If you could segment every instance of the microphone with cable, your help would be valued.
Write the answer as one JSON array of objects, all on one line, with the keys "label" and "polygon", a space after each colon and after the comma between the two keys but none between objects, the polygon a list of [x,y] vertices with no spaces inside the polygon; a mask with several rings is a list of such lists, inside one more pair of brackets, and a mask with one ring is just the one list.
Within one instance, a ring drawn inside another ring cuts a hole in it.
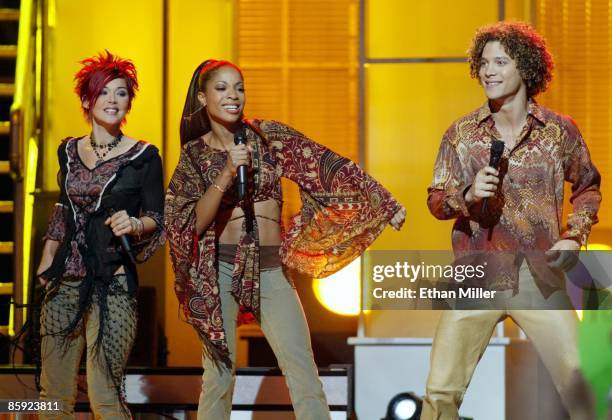
[{"label": "microphone with cable", "polygon": [[[497,170],[499,166],[504,149],[505,145],[504,141],[497,140],[493,140],[491,146],[489,166]],[[486,212],[487,204],[487,197],[485,197],[482,202],[481,209],[481,214],[484,214]]]},{"label": "microphone with cable", "polygon": [[[133,264],[137,264],[137,261],[132,250],[130,241],[127,235],[124,234],[117,237],[123,250],[128,256],[130,260]],[[113,205],[113,199],[109,196],[102,198],[102,205],[105,210],[109,218],[116,212]]]},{"label": "microphone with cable", "polygon": [[[237,192],[239,200],[243,200],[246,195],[247,189],[247,183],[248,169],[247,165],[244,164],[237,167]],[[244,129],[244,125],[241,125],[239,129],[235,132],[234,137],[234,142],[236,146],[241,144],[245,145],[247,141],[246,134]]]}]

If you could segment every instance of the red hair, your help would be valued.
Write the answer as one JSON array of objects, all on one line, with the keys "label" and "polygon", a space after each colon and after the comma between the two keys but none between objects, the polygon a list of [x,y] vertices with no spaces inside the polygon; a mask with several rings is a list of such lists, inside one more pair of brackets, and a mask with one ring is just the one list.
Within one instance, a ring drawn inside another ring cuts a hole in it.
[{"label": "red hair", "polygon": [[241,70],[238,66],[231,62],[226,60],[218,60],[210,59],[205,61],[200,69],[199,74],[200,90],[204,90],[206,82],[210,79],[217,69],[227,66],[234,68],[240,75],[243,80],[244,78]]},{"label": "red hair", "polygon": [[80,62],[83,66],[76,74],[74,78],[76,82],[75,91],[81,101],[82,110],[89,121],[89,110],[84,107],[83,102],[87,101],[90,109],[92,108],[105,86],[111,81],[118,78],[123,78],[126,83],[129,97],[128,110],[129,111],[133,99],[138,88],[137,73],[134,65],[131,60],[123,59],[118,56],[111,54],[107,49],[104,53],[100,53],[96,56],[84,59]]}]

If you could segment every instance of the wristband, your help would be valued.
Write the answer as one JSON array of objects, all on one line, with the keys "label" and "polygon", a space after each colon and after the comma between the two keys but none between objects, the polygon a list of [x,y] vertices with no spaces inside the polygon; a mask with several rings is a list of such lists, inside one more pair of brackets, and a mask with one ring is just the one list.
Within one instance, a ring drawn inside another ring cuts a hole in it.
[{"label": "wristband", "polygon": [[144,231],[144,223],[141,219],[133,217],[130,217],[130,221],[132,224],[132,229],[134,234],[140,238]]},{"label": "wristband", "polygon": [[213,181],[212,186],[222,193],[224,193],[228,190],[221,187],[214,182]]}]

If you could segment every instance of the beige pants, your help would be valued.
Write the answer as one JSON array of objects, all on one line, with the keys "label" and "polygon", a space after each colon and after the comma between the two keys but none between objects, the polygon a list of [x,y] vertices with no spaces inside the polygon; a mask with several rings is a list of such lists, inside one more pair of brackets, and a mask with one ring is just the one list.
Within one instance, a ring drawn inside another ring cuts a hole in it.
[{"label": "beige pants", "polygon": [[[281,268],[261,272],[260,294],[261,298],[261,327],[276,357],[286,379],[297,420],[323,420],[331,418],[314,361],[309,332],[305,317],[298,295],[285,278]],[[199,401],[198,420],[221,420],[230,418],[235,377],[235,372],[223,367],[219,369],[208,358],[203,357],[204,374],[202,379],[203,383]],[[238,310],[238,305],[231,293],[231,285],[232,265],[219,261],[219,282],[224,326],[232,363],[235,364],[235,334]]]},{"label": "beige pants", "polygon": [[[567,310],[529,310],[508,309],[504,310],[465,310],[445,311],[439,321],[432,349],[430,369],[421,420],[458,420],[458,411],[476,366],[487,346],[497,323],[507,316],[511,317],[523,330],[532,342],[549,372],[567,410],[573,420],[593,419],[594,415],[589,401],[587,388],[579,369],[579,359],[577,347],[578,322],[576,312]],[[525,263],[521,270],[521,288],[526,282],[533,281]],[[511,299],[509,303],[510,309],[515,302]]]},{"label": "beige pants", "polygon": [[106,351],[110,348],[116,353],[112,369],[115,376],[122,375],[122,369],[127,361],[135,334],[136,324],[136,314],[130,312],[135,309],[134,298],[128,296],[124,277],[114,277],[122,280],[121,288],[126,293],[109,294],[107,299],[108,313],[104,331],[111,343],[102,345],[96,355],[92,348],[98,336],[100,324],[98,304],[93,303],[74,333],[64,339],[53,335],[53,331],[57,331],[69,324],[77,310],[78,298],[78,282],[65,282],[60,285],[57,293],[43,304],[41,316],[41,332],[42,338],[41,349],[42,369],[40,381],[42,389],[40,395],[41,400],[60,400],[62,405],[62,410],[57,412],[49,411],[39,413],[40,419],[59,419],[74,418],[74,406],[77,395],[77,376],[83,350],[87,345],[86,365],[87,377],[87,390],[91,407],[96,419],[130,419],[129,412],[123,407],[114,382],[109,376]]}]

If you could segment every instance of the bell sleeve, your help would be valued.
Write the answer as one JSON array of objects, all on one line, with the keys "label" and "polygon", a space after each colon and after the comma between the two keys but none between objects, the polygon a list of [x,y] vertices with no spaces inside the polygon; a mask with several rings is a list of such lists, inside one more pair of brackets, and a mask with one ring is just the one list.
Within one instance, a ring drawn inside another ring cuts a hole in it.
[{"label": "bell sleeve", "polygon": [[299,213],[293,217],[283,239],[281,247],[281,259],[284,264],[307,275],[320,278],[328,276],[341,269],[363,253],[374,241],[401,207],[388,191],[352,161],[311,140],[294,129],[277,122],[264,122],[262,128],[271,143],[277,163],[281,167],[283,176],[297,183],[300,188],[302,207]]},{"label": "bell sleeve", "polygon": [[147,161],[141,193],[141,208],[140,217],[146,216],[154,220],[156,224],[155,230],[147,235],[142,241],[136,244],[137,249],[142,253],[142,258],[145,260],[151,257],[157,248],[165,243],[165,233],[163,221],[164,200],[163,176],[161,158],[157,152]]}]

